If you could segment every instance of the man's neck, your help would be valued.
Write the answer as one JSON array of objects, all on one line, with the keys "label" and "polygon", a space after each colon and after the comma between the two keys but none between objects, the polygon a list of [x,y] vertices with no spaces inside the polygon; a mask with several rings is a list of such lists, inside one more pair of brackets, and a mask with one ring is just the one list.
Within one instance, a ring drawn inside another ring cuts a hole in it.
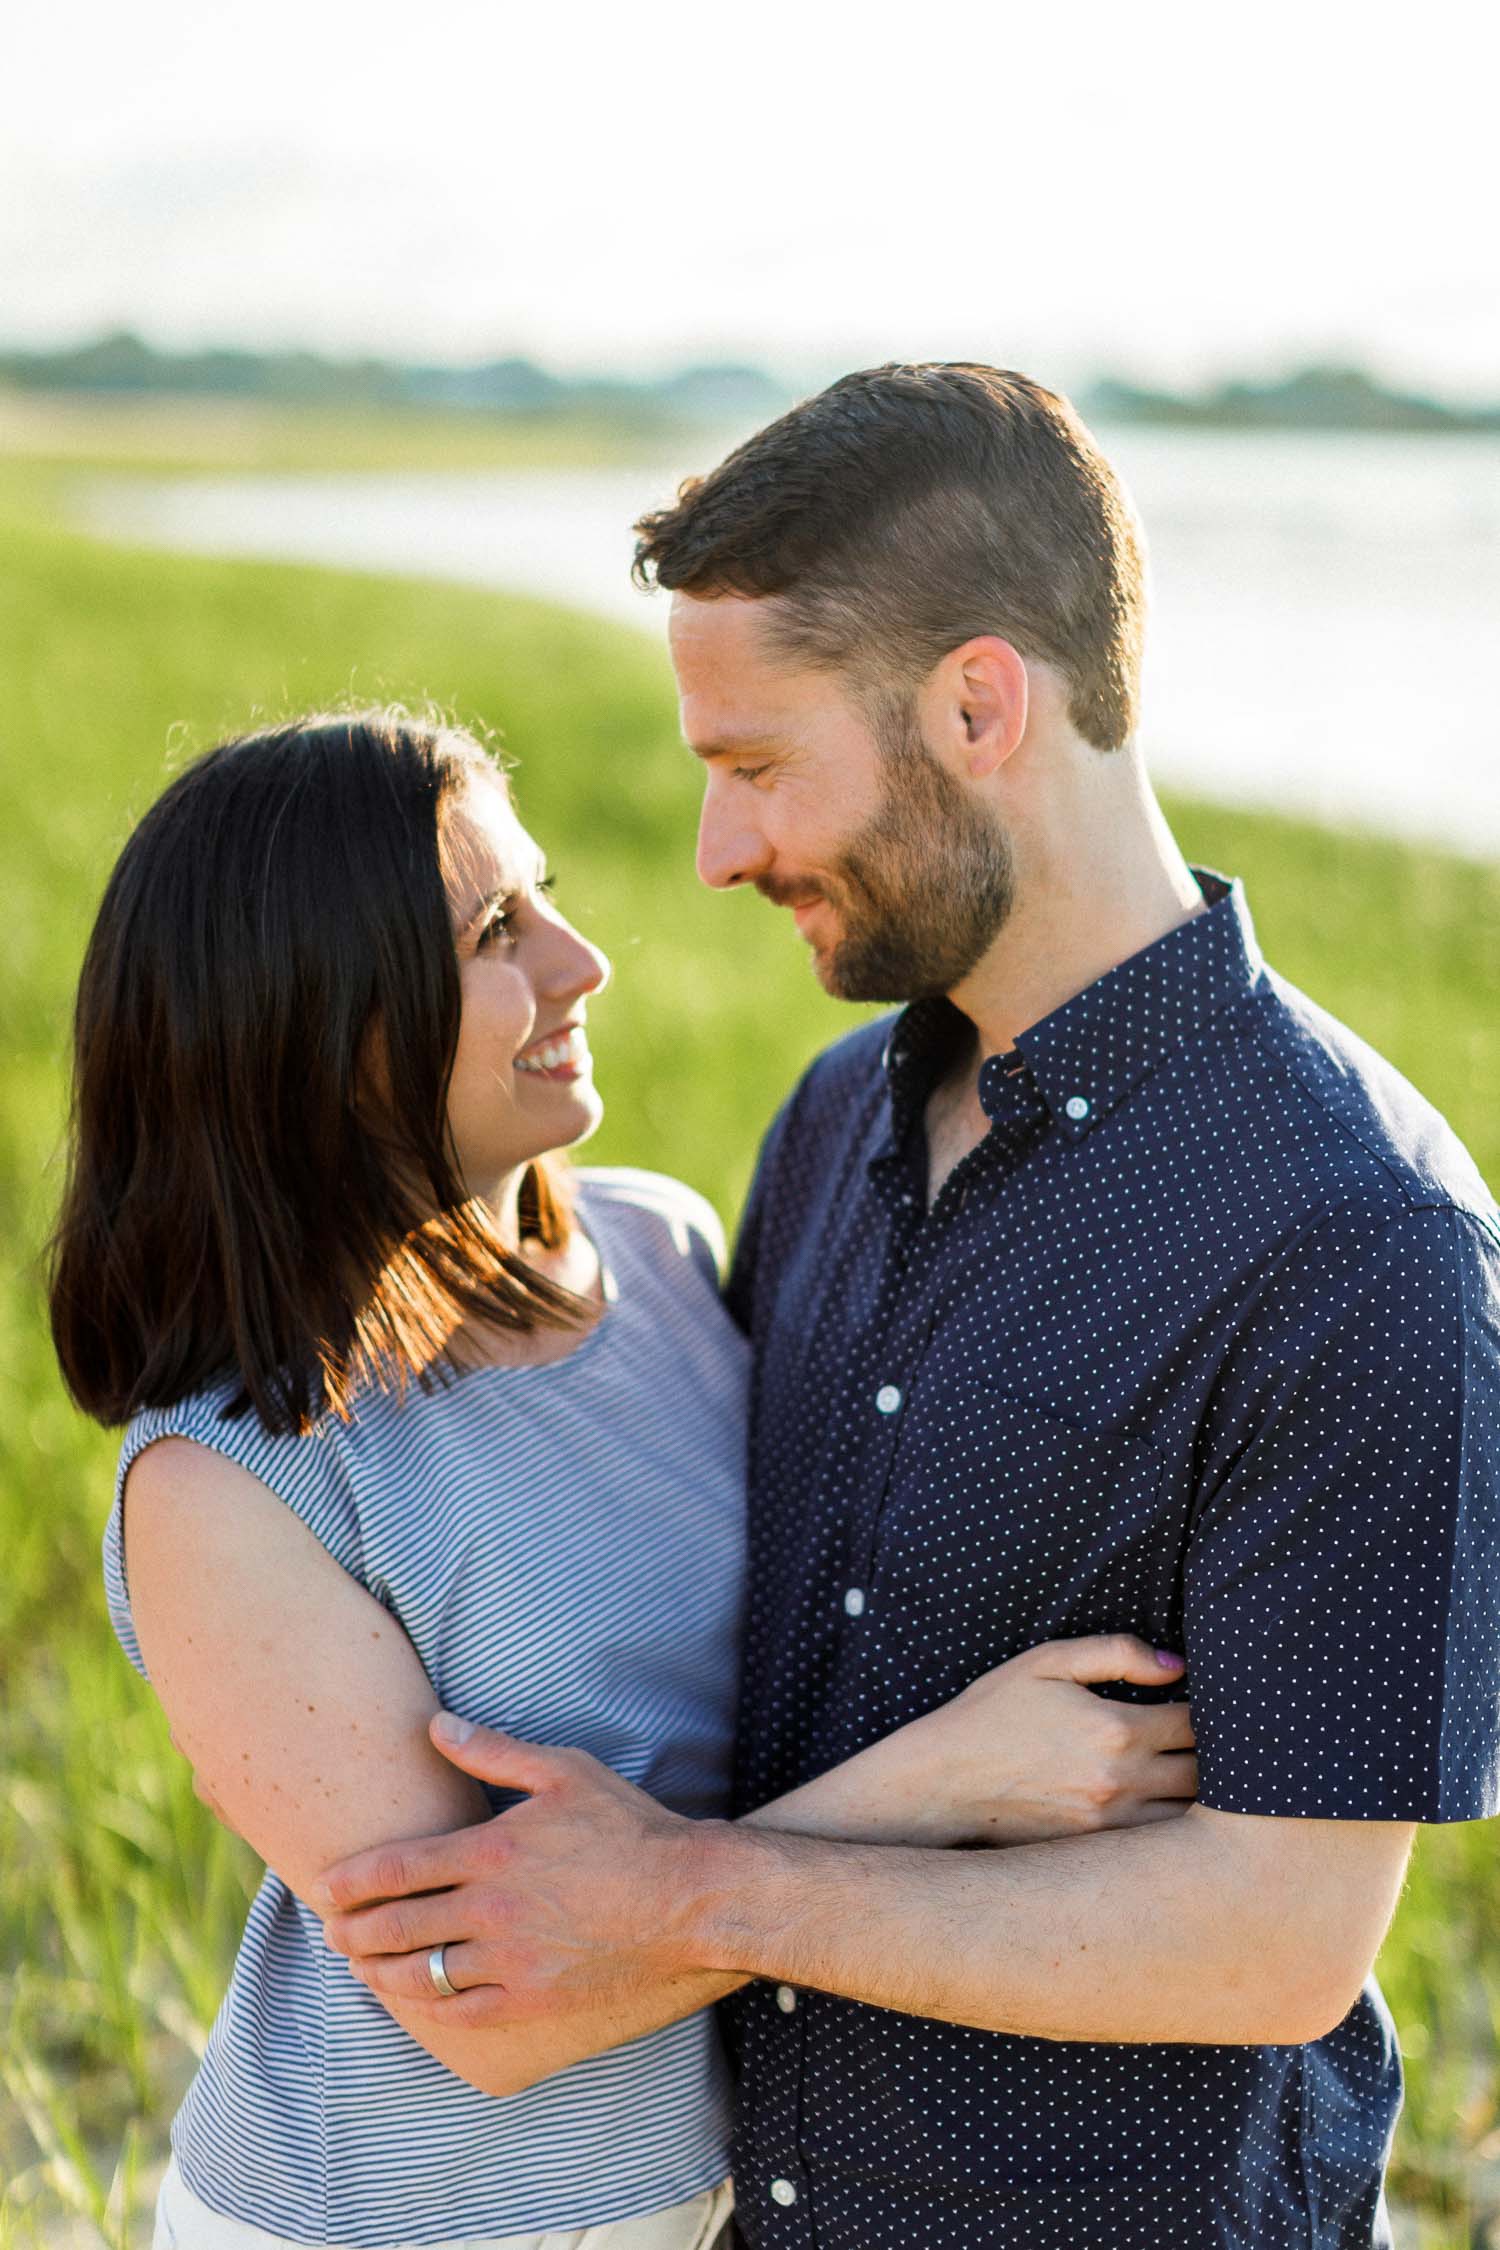
[{"label": "man's neck", "polygon": [[977,1037],[970,1059],[975,1076],[984,1057],[1011,1049],[1018,1037],[1116,967],[1206,908],[1202,893],[1148,791],[1138,816],[1107,837],[1066,851],[1022,882],[1017,902],[984,958],[949,998],[975,1025]]},{"label": "man's neck", "polygon": [[979,1102],[978,1076],[985,1058],[1012,1050],[1019,1036],[1118,966],[1206,908],[1204,898],[1142,776],[1141,794],[1128,818],[1091,850],[1084,841],[1023,885],[1016,904],[982,962],[948,997],[975,1027],[927,1104],[929,1200],[935,1200],[945,1178],[988,1133],[988,1121]]}]

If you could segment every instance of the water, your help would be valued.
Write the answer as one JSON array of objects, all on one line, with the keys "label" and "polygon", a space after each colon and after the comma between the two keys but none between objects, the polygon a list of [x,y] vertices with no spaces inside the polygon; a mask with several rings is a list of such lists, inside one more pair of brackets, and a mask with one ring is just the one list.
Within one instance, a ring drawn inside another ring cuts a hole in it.
[{"label": "water", "polygon": [[[1448,843],[1472,854],[1500,854],[1500,439],[1474,436],[1250,435],[1122,430],[1099,433],[1131,487],[1147,528],[1153,574],[1143,738],[1157,774],[1205,794]],[[666,603],[630,587],[631,521],[668,498],[685,468],[709,464],[721,449],[706,443],[699,460],[572,471],[243,476],[154,483],[102,478],[82,488],[78,505],[91,529],[205,552],[304,560],[429,575],[530,592],[662,630]]]}]

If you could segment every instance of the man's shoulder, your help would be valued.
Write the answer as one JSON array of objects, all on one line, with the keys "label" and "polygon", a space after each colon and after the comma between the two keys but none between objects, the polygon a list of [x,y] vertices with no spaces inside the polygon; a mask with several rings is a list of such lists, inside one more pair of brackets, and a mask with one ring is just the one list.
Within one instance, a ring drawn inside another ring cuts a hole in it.
[{"label": "man's shoulder", "polygon": [[1329,1193],[1387,1200],[1392,1212],[1437,1206],[1455,1208],[1490,1221],[1496,1204],[1472,1157],[1441,1113],[1397,1068],[1352,1029],[1273,971],[1266,972],[1258,1018],[1261,1052],[1274,1071],[1295,1089],[1302,1125],[1316,1147]]}]

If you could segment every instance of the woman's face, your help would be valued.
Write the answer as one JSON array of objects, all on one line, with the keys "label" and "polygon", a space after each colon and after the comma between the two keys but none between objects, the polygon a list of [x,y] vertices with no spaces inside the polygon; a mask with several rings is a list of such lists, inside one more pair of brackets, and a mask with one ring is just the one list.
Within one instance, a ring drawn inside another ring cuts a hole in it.
[{"label": "woman's face", "polygon": [[466,1189],[501,1208],[519,1174],[533,1157],[572,1145],[593,1131],[602,1117],[584,1025],[586,997],[605,986],[610,968],[604,956],[576,933],[549,901],[542,855],[520,824],[502,788],[480,781],[467,790],[450,815],[445,857],[462,997],[460,1033],[448,1098],[448,1120]]}]

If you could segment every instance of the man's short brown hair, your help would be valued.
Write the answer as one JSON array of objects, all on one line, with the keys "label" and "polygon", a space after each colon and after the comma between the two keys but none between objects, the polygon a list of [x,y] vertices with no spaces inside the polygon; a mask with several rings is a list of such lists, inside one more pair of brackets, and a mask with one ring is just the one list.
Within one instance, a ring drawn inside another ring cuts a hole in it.
[{"label": "man's short brown hair", "polygon": [[869,689],[913,688],[941,658],[973,637],[999,634],[1026,656],[1050,662],[1068,683],[1070,719],[1082,737],[1104,751],[1122,747],[1136,724],[1144,606],[1142,553],[1135,518],[1118,480],[1069,403],[1020,374],[976,364],[890,365],[847,375],[757,433],[707,475],[684,483],[675,504],[637,523],[636,579],[696,596],[778,596],[771,622],[774,643],[792,658],[843,671]]}]

